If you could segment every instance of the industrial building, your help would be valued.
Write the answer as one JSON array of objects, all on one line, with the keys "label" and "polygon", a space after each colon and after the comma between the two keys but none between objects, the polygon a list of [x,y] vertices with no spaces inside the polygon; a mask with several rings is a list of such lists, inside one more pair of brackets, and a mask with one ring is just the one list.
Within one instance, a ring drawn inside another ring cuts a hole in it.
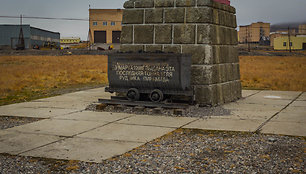
[{"label": "industrial building", "polygon": [[[56,32],[49,31],[33,27],[29,25],[22,25],[23,36],[24,38],[25,48],[28,49],[32,48],[35,46],[41,47],[48,42],[49,43],[53,43],[58,47],[60,47],[60,33]],[[16,46],[18,43],[20,32],[21,26],[19,25],[0,25],[0,48],[5,49],[16,49]]]},{"label": "industrial building", "polygon": [[239,42],[242,43],[246,43],[261,44],[265,45],[269,44],[270,38],[269,39],[270,31],[270,23],[256,22],[258,23],[253,23],[249,25],[243,26],[239,26]]},{"label": "industrial building", "polygon": [[61,44],[79,44],[80,42],[80,37],[63,37],[65,38],[61,38],[60,41]]},{"label": "industrial building", "polygon": [[290,36],[290,39],[288,36],[282,37],[278,37],[274,39],[274,50],[306,50],[306,38],[305,36],[301,36],[297,35],[298,36]]},{"label": "industrial building", "polygon": [[300,35],[306,35],[306,24],[301,24],[300,26],[299,24],[298,33]]},{"label": "industrial building", "polygon": [[108,44],[115,43],[120,43],[120,39],[122,28],[122,18],[123,10],[121,9],[89,9],[89,39],[91,44],[96,43],[104,43]]}]

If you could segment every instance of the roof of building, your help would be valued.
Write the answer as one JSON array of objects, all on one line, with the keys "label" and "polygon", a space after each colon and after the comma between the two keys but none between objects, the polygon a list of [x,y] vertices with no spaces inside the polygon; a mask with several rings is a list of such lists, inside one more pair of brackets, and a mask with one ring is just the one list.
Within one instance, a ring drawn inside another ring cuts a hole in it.
[{"label": "roof of building", "polygon": [[[61,34],[59,32],[55,32],[43,29],[35,27],[33,27],[28,24],[24,24],[21,26],[26,27],[24,26],[28,27],[38,30],[46,32],[48,32],[56,34]],[[15,24],[0,24],[0,26],[13,26],[17,27],[21,25]]]}]

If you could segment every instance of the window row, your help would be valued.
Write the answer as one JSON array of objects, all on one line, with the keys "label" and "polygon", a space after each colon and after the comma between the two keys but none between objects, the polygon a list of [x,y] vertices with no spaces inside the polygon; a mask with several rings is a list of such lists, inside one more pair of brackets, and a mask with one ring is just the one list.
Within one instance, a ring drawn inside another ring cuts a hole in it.
[{"label": "window row", "polygon": [[[117,22],[118,24],[118,22],[111,21],[110,24],[111,26],[115,26]],[[108,22],[104,21],[102,23],[103,26],[107,26],[108,24]],[[93,22],[93,26],[97,26],[98,24],[98,22]]]},{"label": "window row", "polygon": [[[283,42],[283,45],[284,47],[287,46],[287,42]],[[293,44],[294,43],[290,42],[290,46],[293,46]]]}]

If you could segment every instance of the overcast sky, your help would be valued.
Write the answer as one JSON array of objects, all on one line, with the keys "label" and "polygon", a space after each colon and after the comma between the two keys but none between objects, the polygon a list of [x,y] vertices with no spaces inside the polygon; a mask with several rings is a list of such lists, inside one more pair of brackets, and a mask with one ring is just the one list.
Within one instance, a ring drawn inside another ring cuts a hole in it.
[{"label": "overcast sky", "polygon": [[[88,7],[90,2],[91,8],[108,9],[113,9],[122,8],[123,4],[126,0],[0,0],[0,16],[18,16],[21,14],[25,16],[45,17],[64,18],[79,18],[84,19],[88,18]],[[274,24],[286,22],[306,22],[306,0],[231,0],[231,5],[235,7],[237,11],[237,17],[238,25],[244,25],[260,21]],[[49,20],[24,19],[24,23],[36,27],[53,31],[60,32],[62,37],[81,37],[82,40],[87,40],[88,28],[88,22],[84,21],[71,21]],[[14,19],[0,18],[0,24],[19,24],[19,19]]]}]

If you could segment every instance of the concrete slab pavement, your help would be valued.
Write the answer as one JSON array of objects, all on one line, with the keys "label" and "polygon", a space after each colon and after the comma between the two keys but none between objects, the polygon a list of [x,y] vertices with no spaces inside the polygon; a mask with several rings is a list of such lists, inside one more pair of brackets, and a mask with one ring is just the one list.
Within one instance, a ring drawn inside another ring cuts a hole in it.
[{"label": "concrete slab pavement", "polygon": [[108,123],[106,122],[101,122],[87,121],[67,120],[63,120],[45,119],[47,120],[43,120],[28,124],[11,128],[5,130],[10,131],[15,131],[25,133],[31,133],[44,134],[62,136],[74,136],[81,133],[100,127]]},{"label": "concrete slab pavement", "polygon": [[194,121],[198,119],[199,118],[181,117],[175,117],[157,116],[139,115],[118,121],[117,123],[134,125],[153,126],[163,127],[174,128],[178,128],[184,125]]},{"label": "concrete slab pavement", "polygon": [[53,143],[21,154],[20,155],[28,156],[41,157],[59,159],[71,160],[71,159],[75,160],[79,160],[89,162],[102,162],[102,160],[108,159],[114,156],[120,155],[142,145],[143,143],[134,142],[114,141],[101,140],[97,139],[75,138],[71,138]]},{"label": "concrete slab pavement", "polygon": [[70,114],[54,117],[54,119],[65,120],[71,120],[88,121],[105,122],[107,123],[117,121],[126,118],[128,118],[136,115],[132,114],[120,113],[102,112],[83,111],[82,112],[78,112]]},{"label": "concrete slab pavement", "polygon": [[70,113],[76,112],[79,110],[75,109],[67,109],[51,108],[36,108],[22,107],[16,106],[16,107],[8,109],[7,109],[4,107],[0,108],[0,115],[3,116],[9,116],[26,117],[45,118],[49,118],[61,115],[69,114]]},{"label": "concrete slab pavement", "polygon": [[232,119],[222,119],[215,118],[211,119],[202,119],[187,125],[182,128],[184,128],[209,130],[228,131],[236,131],[251,132],[255,132],[260,125],[262,124],[262,120],[253,120],[255,119],[250,120]]},{"label": "concrete slab pavement", "polygon": [[88,138],[97,139],[108,140],[121,141],[136,142],[140,142],[145,143],[151,141],[156,138],[160,137],[175,130],[175,128],[169,128],[152,126],[132,125],[120,124],[112,123],[99,128],[95,129],[91,131],[87,132],[77,135],[78,138]]},{"label": "concrete slab pavement", "polygon": [[104,88],[98,88],[34,101],[30,102],[10,105],[0,107],[0,115],[32,117],[46,118],[47,119],[0,131],[0,141],[1,153],[19,154],[28,156],[32,156],[61,159],[79,160],[91,162],[101,162],[101,160],[109,158],[113,156],[122,154],[156,138],[160,137],[180,127],[210,130],[238,131],[257,132],[298,136],[305,136],[306,128],[306,121],[305,93],[299,92],[263,91],[253,90],[243,91],[244,99],[240,100],[236,102],[227,104],[222,107],[231,111],[230,115],[215,116],[207,117],[207,119],[155,116],[127,114],[123,113],[98,112],[84,111],[85,107],[90,104],[97,101],[98,98],[110,98],[109,94],[104,93]]},{"label": "concrete slab pavement", "polygon": [[0,153],[5,153],[14,154],[14,155],[34,149],[38,147],[58,141],[62,139],[64,139],[58,136],[48,135],[37,134],[23,133],[13,131],[9,131],[3,130],[1,131],[0,132]]}]

